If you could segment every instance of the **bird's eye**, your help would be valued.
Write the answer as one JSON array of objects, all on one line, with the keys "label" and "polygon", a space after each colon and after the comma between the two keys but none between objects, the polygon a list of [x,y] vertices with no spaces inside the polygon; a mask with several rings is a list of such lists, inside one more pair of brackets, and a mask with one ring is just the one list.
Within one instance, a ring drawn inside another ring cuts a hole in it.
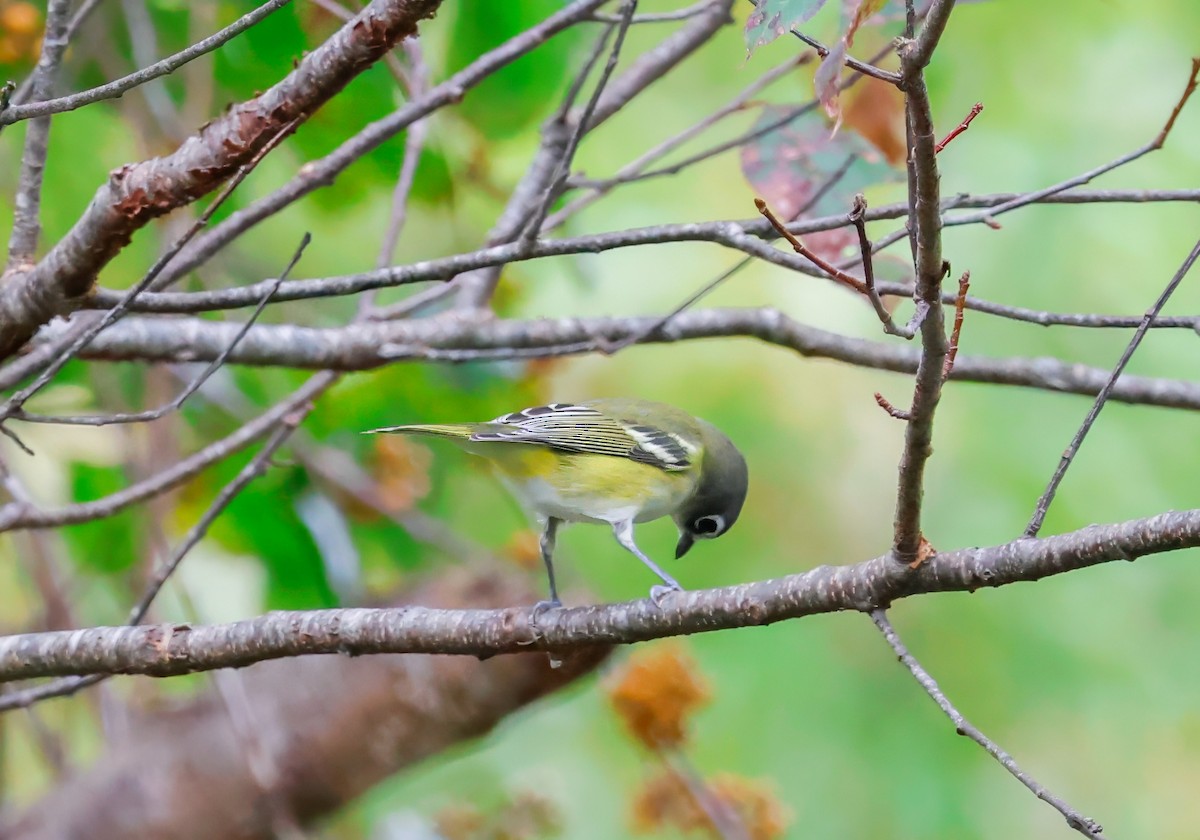
[{"label": "bird's eye", "polygon": [[724,530],[725,524],[724,518],[718,515],[700,517],[693,524],[693,530],[697,535],[714,536],[720,533]]}]

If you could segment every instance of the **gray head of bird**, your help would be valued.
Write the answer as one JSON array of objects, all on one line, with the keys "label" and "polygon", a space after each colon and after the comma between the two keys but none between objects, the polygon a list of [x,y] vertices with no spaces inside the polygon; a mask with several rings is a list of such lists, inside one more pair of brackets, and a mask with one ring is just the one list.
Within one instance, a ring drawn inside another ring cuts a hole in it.
[{"label": "gray head of bird", "polygon": [[748,485],[748,469],[745,459],[728,437],[711,425],[701,421],[704,444],[699,483],[695,492],[673,517],[679,530],[680,535],[675,554],[677,559],[685,555],[697,539],[713,539],[725,533],[736,523],[746,497]]}]

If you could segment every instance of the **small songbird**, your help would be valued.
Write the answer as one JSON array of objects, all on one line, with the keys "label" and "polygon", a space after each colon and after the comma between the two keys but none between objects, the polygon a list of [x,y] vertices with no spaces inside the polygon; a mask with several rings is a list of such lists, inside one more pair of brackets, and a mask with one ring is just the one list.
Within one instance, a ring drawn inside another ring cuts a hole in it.
[{"label": "small songbird", "polygon": [[603,399],[574,404],[557,403],[527,408],[483,423],[402,425],[371,430],[365,433],[398,433],[449,438],[467,451],[487,458],[505,485],[542,526],[540,549],[549,579],[550,601],[539,602],[539,608],[560,606],[552,560],[557,530],[562,522],[608,523],[619,543],[638,558],[663,581],[649,592],[656,604],[666,593],[683,588],[639,549],[634,540],[633,524],[671,515],[680,532],[675,555],[682,558],[696,540],[720,537],[737,521],[747,492],[748,472],[745,459],[727,436],[714,426],[670,405],[638,399]]}]

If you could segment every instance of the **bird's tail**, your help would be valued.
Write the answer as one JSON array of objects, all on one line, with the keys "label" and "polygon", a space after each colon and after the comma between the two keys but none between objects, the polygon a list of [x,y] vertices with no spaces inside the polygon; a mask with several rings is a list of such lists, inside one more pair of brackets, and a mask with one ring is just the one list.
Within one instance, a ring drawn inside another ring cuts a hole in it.
[{"label": "bird's tail", "polygon": [[413,424],[378,428],[362,432],[366,434],[385,433],[419,435],[465,440],[470,437],[474,430],[474,424]]}]

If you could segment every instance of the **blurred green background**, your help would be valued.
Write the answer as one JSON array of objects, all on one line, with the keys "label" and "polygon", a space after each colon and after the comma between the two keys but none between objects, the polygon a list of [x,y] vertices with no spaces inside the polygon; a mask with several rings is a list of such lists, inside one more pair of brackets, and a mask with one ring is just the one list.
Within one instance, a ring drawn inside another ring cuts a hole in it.
[{"label": "blurred green background", "polygon": [[[808,358],[746,339],[645,347],[549,364],[400,365],[348,377],[319,403],[305,429],[385,479],[389,461],[358,430],[397,422],[485,419],[539,400],[628,395],[671,401],[722,426],[741,446],[751,466],[751,494],[738,528],[667,568],[690,588],[724,585],[874,557],[888,549],[903,427],[874,406],[872,391],[908,403],[908,378]],[[1200,680],[1195,552],[1182,552],[997,590],[903,600],[892,612],[897,629],[961,711],[1051,789],[1119,837],[1194,838],[1194,792],[1200,781]],[[867,618],[847,613],[687,640],[715,692],[696,720],[690,753],[701,770],[767,779],[794,816],[788,837],[990,838],[1072,836],[1061,820],[953,728],[895,659]],[[939,132],[953,128],[977,100],[986,110],[940,157],[943,194],[1034,190],[1104,163],[1152,139],[1182,90],[1200,30],[1200,6],[1191,0],[964,3],[954,14],[928,75]],[[490,735],[388,781],[329,823],[329,837],[379,837],[394,815],[537,790],[554,802],[567,838],[614,838],[629,834],[628,804],[653,767],[622,730],[592,678],[511,718]],[[1001,217],[1002,228],[949,228],[944,249],[956,272],[971,269],[973,295],[1041,310],[1139,314],[1154,300],[1200,232],[1194,205],[1035,206]],[[926,490],[925,534],[940,549],[1007,541],[1020,534],[1061,452],[1087,410],[1088,399],[1012,388],[952,383],[940,407]],[[538,122],[551,111],[593,34],[575,31],[522,61],[434,119],[397,263],[477,248],[535,147]],[[185,564],[179,582],[203,621],[340,603],[328,563],[301,517],[300,501],[321,490],[301,468],[283,466],[249,487]],[[1196,467],[1197,417],[1178,411],[1109,404],[1063,484],[1043,533],[1200,506]],[[740,258],[713,245],[687,243],[520,264],[506,269],[497,304],[511,317],[663,313]],[[249,282],[280,270],[305,229],[315,237],[297,273],[312,277],[372,269],[404,145],[398,137],[314,195],[253,231],[199,274],[213,286]],[[710,112],[799,47],[782,38],[747,59],[739,25],[587,138],[574,168],[601,177]],[[110,168],[173,147],[164,130],[138,130],[137,97],[56,117],[44,199],[45,242],[53,242],[72,224]],[[145,428],[30,429],[21,432],[40,455],[34,462],[6,447],[5,457],[47,505],[114,491],[145,467],[137,456],[159,438]],[[753,216],[752,194],[732,152],[672,177],[629,186],[572,219],[566,234],[666,223]],[[49,537],[66,556],[77,621],[110,624],[124,616],[153,547],[146,522],[164,512],[141,509]],[[423,509],[469,539],[500,551],[526,527],[516,507],[470,456],[433,443]],[[395,83],[381,66],[366,73],[254,173],[220,216],[268,192],[396,103]],[[213,108],[267,86],[336,24],[307,4],[294,5],[215,54]],[[757,264],[724,285],[702,305],[772,306],[817,327],[883,341],[871,309],[832,285]],[[471,2],[449,3],[421,33],[435,81],[561,4]],[[1129,333],[1036,327],[968,313],[961,352],[989,356],[1046,356],[1107,368],[1118,358]],[[560,580],[578,599],[623,600],[642,596],[651,580],[603,529],[578,527],[559,537]],[[112,410],[162,401],[175,382],[131,365],[71,365],[38,402],[39,410]],[[352,513],[343,518],[361,562],[360,590],[377,595],[454,559],[417,543],[385,519]],[[1095,184],[1115,188],[1194,188],[1200,175],[1200,104],[1192,103],[1165,149]],[[30,625],[40,607],[19,554],[30,547],[26,535],[6,535],[0,546],[0,614],[7,632]],[[1139,374],[1196,379],[1200,352],[1193,332],[1153,332],[1129,368]],[[4,776],[16,803],[34,798],[49,778],[23,722],[8,718]],[[172,498],[162,520],[168,536],[178,539],[245,459],[210,470]],[[98,719],[88,705],[60,701],[44,706],[45,719],[69,738],[73,758],[85,763],[99,746]],[[141,234],[100,277],[111,288],[132,284],[175,228],[170,220]],[[163,445],[189,451],[234,426],[220,409],[195,399]],[[232,369],[220,382],[262,407],[302,380],[290,371]],[[354,312],[352,299],[274,306],[265,319],[337,326]],[[0,227],[8,227],[23,126],[0,137]],[[187,44],[188,4],[152,2],[163,53]],[[103,79],[98,46],[80,46],[70,60],[74,88]],[[771,88],[767,100],[791,104],[811,97],[810,66]],[[651,556],[670,557],[674,528],[661,521],[639,527],[639,542]],[[123,680],[115,690],[138,699],[203,683]],[[647,24],[629,33],[626,57],[644,52],[669,30]],[[1200,312],[1199,284],[1186,280],[1166,313]],[[114,55],[129,60],[119,20],[99,16],[94,32],[112,31]],[[826,9],[809,30],[832,41],[836,10]],[[214,20],[222,26],[250,4],[217,3]],[[860,34],[859,56],[884,45],[889,34]],[[874,205],[902,197],[895,184],[867,192]],[[173,78],[166,91],[177,103],[200,94]],[[178,596],[168,593],[159,615],[188,615]]]}]

